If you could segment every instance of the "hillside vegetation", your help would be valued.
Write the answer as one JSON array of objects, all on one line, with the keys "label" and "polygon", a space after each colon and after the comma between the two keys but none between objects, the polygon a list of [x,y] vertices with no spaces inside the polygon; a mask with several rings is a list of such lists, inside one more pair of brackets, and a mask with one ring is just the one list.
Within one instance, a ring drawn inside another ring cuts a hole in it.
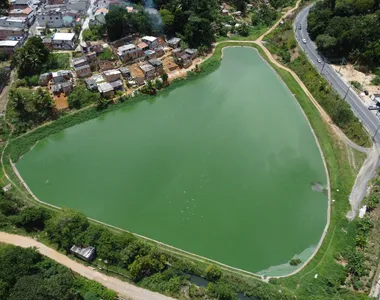
[{"label": "hillside vegetation", "polygon": [[380,66],[380,0],[325,0],[316,3],[315,7],[311,10],[308,19],[308,29],[310,36],[316,43],[320,51],[329,58],[340,58],[344,57],[352,62],[367,66],[372,69]]}]

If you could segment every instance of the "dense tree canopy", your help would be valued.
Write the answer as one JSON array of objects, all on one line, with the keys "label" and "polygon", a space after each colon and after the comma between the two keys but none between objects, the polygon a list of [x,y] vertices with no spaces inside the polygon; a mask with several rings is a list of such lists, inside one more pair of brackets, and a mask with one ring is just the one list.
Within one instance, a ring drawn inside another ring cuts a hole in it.
[{"label": "dense tree canopy", "polygon": [[42,42],[41,38],[35,36],[28,39],[24,46],[16,50],[16,51],[13,57],[13,61],[18,69],[19,76],[32,75],[39,73],[43,69],[43,64],[47,62],[49,58],[49,51]]},{"label": "dense tree canopy", "polygon": [[54,104],[49,94],[43,89],[40,88],[32,92],[28,90],[14,89],[10,90],[9,95],[9,105],[11,118],[16,127],[16,130],[20,132],[24,131],[49,120],[56,118],[57,114]]},{"label": "dense tree canopy", "polygon": [[331,58],[335,58],[346,57],[354,62],[358,62],[373,68],[380,65],[380,13],[379,4],[374,0],[356,0],[358,1],[346,0],[337,1],[329,0],[317,3],[310,13],[308,20],[308,30],[311,38],[316,41],[319,50],[325,55]]},{"label": "dense tree canopy", "polygon": [[24,249],[19,247],[0,245],[0,299],[21,300],[81,300],[90,292],[94,297],[91,299],[100,299],[111,300],[116,298],[116,294],[103,288],[103,287],[96,283],[74,275],[71,271],[64,267],[59,265],[44,257],[31,248]]},{"label": "dense tree canopy", "polygon": [[[159,22],[146,11],[145,11],[142,6],[138,6],[137,13],[128,13],[127,10],[121,7],[113,7],[106,16],[106,26],[109,38],[113,41],[133,33],[139,33],[139,35],[164,33],[168,36],[179,36],[184,38],[190,47],[194,47],[205,46],[209,47],[214,40],[214,34],[211,24],[216,20],[218,13],[218,0],[157,0],[155,2],[160,18]],[[134,3],[138,5],[143,5],[144,1],[135,0]],[[239,2],[245,3],[245,0],[235,0]]]}]

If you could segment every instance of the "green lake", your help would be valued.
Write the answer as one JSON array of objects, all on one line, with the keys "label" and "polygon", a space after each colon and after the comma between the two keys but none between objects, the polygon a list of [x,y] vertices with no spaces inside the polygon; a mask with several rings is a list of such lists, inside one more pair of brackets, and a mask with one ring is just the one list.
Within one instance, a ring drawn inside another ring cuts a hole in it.
[{"label": "green lake", "polygon": [[183,86],[154,98],[105,114],[100,117],[62,131],[41,141],[17,163],[18,170],[31,189],[40,200],[59,206],[70,207],[83,212],[88,216],[104,222],[231,266],[253,272],[268,270],[264,274],[286,274],[295,269],[287,264],[298,253],[304,262],[320,240],[326,223],[328,198],[325,194],[312,189],[312,183],[319,182],[326,187],[327,181],[322,159],[310,127],[299,105],[280,78],[261,58],[255,50],[248,48],[229,48],[224,50],[222,65],[218,70],[202,78],[190,81]]}]

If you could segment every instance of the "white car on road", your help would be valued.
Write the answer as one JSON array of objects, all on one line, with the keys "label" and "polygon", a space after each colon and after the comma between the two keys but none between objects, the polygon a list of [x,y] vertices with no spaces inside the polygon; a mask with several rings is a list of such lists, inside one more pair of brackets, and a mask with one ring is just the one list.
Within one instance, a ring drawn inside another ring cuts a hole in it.
[{"label": "white car on road", "polygon": [[302,39],[302,41],[305,45],[306,43],[306,39]]}]

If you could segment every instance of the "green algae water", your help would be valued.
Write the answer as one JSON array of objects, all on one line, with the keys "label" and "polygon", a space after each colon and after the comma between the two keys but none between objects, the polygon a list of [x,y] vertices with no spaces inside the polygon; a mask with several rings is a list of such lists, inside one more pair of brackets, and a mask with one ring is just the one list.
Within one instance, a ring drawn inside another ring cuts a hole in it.
[{"label": "green algae water", "polygon": [[296,254],[306,260],[320,239],[326,224],[328,199],[325,194],[312,189],[312,183],[319,182],[325,186],[327,181],[322,159],[312,132],[298,104],[280,78],[261,58],[255,50],[248,48],[229,48],[224,50],[224,57],[220,68],[208,76],[191,81],[181,87],[152,99],[108,113],[98,118],[64,130],[41,141],[17,163],[18,170],[31,189],[40,200],[57,206],[74,208],[93,218],[204,257],[244,270],[274,275],[286,274],[294,269],[287,264]]}]

